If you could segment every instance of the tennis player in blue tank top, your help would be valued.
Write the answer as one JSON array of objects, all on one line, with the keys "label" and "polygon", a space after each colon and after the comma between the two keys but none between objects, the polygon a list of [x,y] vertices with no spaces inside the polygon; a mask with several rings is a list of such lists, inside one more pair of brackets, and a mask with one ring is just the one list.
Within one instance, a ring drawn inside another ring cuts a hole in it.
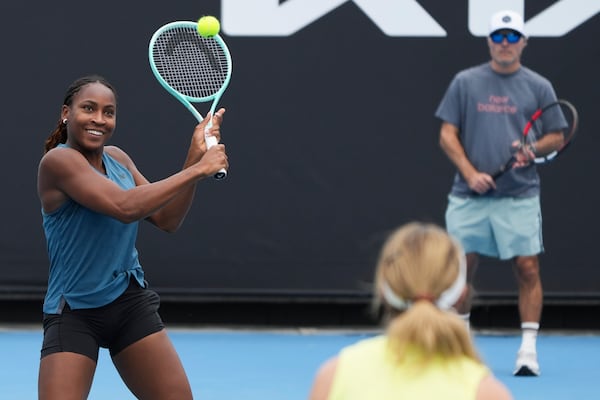
[{"label": "tennis player in blue tank top", "polygon": [[[38,174],[38,188],[50,263],[48,288],[44,303],[44,337],[41,354],[38,388],[39,399],[87,399],[92,383],[100,347],[108,348],[118,372],[132,393],[139,399],[192,399],[192,391],[181,362],[166,332],[158,311],[160,300],[155,292],[147,288],[135,245],[139,221],[145,219],[164,231],[173,232],[180,227],[192,203],[197,182],[229,166],[224,146],[220,144],[207,150],[204,131],[209,117],[195,127],[183,170],[164,179],[151,184],[139,171],[130,157],[121,148],[106,145],[115,130],[117,105],[116,92],[110,83],[100,76],[87,76],[74,81],[65,95],[58,124],[45,143],[45,153],[40,162]],[[220,127],[225,109],[219,109],[212,117],[213,125],[209,133],[220,140]]]}]

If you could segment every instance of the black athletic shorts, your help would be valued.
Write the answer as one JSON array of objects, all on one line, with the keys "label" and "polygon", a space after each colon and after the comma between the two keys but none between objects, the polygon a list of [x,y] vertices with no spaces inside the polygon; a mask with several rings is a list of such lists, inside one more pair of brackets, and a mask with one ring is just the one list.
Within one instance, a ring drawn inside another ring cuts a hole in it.
[{"label": "black athletic shorts", "polygon": [[99,347],[108,348],[112,357],[128,346],[149,335],[164,329],[164,325],[158,313],[160,302],[158,294],[150,289],[141,288],[133,278],[125,292],[114,301],[100,308],[71,310],[66,304],[61,314],[44,314],[43,324],[44,336],[41,354],[41,358],[56,352],[72,352],[84,355],[97,362]]}]

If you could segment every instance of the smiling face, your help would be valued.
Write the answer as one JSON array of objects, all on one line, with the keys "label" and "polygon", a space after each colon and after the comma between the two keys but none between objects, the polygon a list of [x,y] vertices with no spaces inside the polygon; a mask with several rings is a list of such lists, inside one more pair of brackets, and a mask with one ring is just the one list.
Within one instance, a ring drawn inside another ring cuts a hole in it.
[{"label": "smiling face", "polygon": [[68,135],[67,144],[71,147],[79,150],[83,152],[101,152],[105,143],[109,140],[112,135],[116,125],[116,98],[114,93],[110,88],[99,82],[93,82],[83,86],[73,97],[70,105],[64,105],[62,111],[62,118],[67,120],[67,125]]},{"label": "smiling face", "polygon": [[490,52],[492,68],[496,71],[502,73],[511,73],[517,71],[521,65],[521,57],[523,50],[527,44],[527,39],[521,35],[520,39],[515,43],[510,43],[505,35],[511,33],[511,31],[504,30],[496,32],[504,34],[500,43],[495,43],[489,36],[487,40]]}]

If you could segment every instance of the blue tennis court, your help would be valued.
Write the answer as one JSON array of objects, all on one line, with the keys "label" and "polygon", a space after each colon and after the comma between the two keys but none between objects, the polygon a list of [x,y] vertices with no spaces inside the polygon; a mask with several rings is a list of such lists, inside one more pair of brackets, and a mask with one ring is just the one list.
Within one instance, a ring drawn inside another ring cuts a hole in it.
[{"label": "blue tennis court", "polygon": [[[314,373],[320,362],[336,353],[341,347],[376,333],[375,331],[334,331],[293,329],[277,331],[170,329],[170,335],[181,356],[193,387],[195,398],[211,400],[243,399],[248,400],[298,400],[307,398]],[[537,378],[516,378],[511,375],[515,355],[520,339],[517,334],[476,333],[475,340],[482,356],[495,373],[512,391],[516,399],[543,400],[580,398],[585,399],[599,398],[600,380],[600,336],[591,334],[541,334],[537,342],[542,375]],[[0,329],[0,399],[25,400],[37,398],[37,376],[40,344],[42,337],[41,329]],[[122,400],[134,399],[121,381],[111,362],[107,352],[103,350],[100,355],[97,371],[89,400],[117,399]]]}]

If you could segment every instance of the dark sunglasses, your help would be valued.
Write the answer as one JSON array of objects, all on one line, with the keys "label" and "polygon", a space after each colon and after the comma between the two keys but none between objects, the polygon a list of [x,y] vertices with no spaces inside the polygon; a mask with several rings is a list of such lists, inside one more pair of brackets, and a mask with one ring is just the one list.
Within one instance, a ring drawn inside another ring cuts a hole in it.
[{"label": "dark sunglasses", "polygon": [[490,37],[493,43],[499,44],[503,42],[504,38],[506,38],[507,42],[511,44],[517,43],[521,38],[522,36],[521,34],[517,32],[512,31],[510,32],[503,33],[499,32],[491,33]]}]

